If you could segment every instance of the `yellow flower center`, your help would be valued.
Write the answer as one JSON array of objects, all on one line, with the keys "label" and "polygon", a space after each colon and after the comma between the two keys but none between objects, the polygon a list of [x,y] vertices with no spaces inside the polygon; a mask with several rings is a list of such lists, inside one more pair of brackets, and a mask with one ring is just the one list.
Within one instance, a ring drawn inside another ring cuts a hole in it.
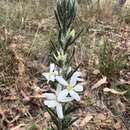
[{"label": "yellow flower center", "polygon": [[49,74],[49,78],[50,77],[55,75],[54,72],[50,72]]},{"label": "yellow flower center", "polygon": [[73,85],[69,84],[67,87],[68,92],[69,91],[73,91]]}]

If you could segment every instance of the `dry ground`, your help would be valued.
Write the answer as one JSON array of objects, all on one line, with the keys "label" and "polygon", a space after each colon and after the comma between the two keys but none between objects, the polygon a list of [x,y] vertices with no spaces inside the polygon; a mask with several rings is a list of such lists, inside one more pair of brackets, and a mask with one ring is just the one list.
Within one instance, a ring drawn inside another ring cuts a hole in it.
[{"label": "dry ground", "polygon": [[[0,3],[0,130],[46,130],[51,123],[50,118],[45,109],[43,103],[42,93],[49,89],[48,87],[41,82],[40,78],[41,73],[47,70],[49,49],[49,39],[54,38],[57,31],[57,27],[53,11],[55,7],[55,1],[49,0],[1,0]],[[99,45],[103,43],[107,39],[108,44],[111,43],[113,47],[111,49],[113,53],[108,61],[104,61],[105,65],[110,63],[110,60],[114,61],[123,55],[130,53],[130,18],[127,14],[130,9],[122,13],[118,16],[111,16],[111,6],[101,6],[100,11],[96,6],[90,9],[90,7],[85,0],[81,0],[78,6],[78,16],[76,19],[76,29],[84,27],[84,31],[80,38],[76,42],[78,43],[76,54],[74,60],[74,64],[82,63],[81,71],[83,72],[83,76],[86,82],[84,86],[84,93],[80,104],[75,104],[81,108],[72,115],[75,117],[80,117],[78,121],[74,123],[71,129],[74,130],[130,130],[130,91],[129,87],[130,83],[130,61],[129,56],[127,60],[121,60],[120,64],[125,64],[124,68],[115,69],[115,67],[106,68],[105,72],[101,69],[102,65],[99,59],[100,49]],[[121,93],[105,93],[102,89],[106,87],[118,90],[118,92],[126,90],[128,91],[126,95],[122,95]],[[107,76],[107,82],[101,80],[103,76]],[[119,80],[123,78],[123,82],[120,86]]]}]

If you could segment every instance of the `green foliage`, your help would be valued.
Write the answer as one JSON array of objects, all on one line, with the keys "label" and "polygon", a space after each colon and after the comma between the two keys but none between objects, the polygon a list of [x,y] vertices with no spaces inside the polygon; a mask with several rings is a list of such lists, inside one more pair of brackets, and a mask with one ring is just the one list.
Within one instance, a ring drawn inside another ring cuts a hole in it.
[{"label": "green foliage", "polygon": [[[55,112],[50,108],[47,107],[47,110],[51,117],[53,123],[56,125],[57,129],[58,130],[66,130],[79,118],[75,118],[73,119],[69,114],[75,110],[76,109],[78,109],[76,107],[72,107],[72,110],[70,107],[66,110],[64,119],[60,120],[57,116]],[[52,127],[51,129],[53,130],[54,129],[55,130],[55,128]]]},{"label": "green foliage", "polygon": [[125,53],[124,52],[120,52],[117,54],[115,54],[116,52],[115,48],[114,50],[114,45],[111,44],[113,43],[110,43],[107,39],[103,39],[102,43],[104,43],[98,48],[100,48],[99,51],[98,55],[99,61],[99,69],[103,76],[104,75],[108,77],[106,78],[113,80],[118,78],[119,76],[120,70],[124,68],[126,65],[126,61],[127,57]]},{"label": "green foliage", "polygon": [[69,128],[78,118],[72,119],[72,117],[70,116],[66,116],[62,121],[62,129],[65,130]]},{"label": "green foliage", "polygon": [[[63,74],[62,74],[65,79],[69,79],[72,75],[80,66],[79,64],[75,69],[73,69],[68,72],[70,65],[71,67],[71,62],[75,53],[75,48],[69,47],[72,46],[74,44],[75,44],[76,39],[78,39],[83,30],[84,29],[79,30],[76,34],[74,27],[74,25],[76,14],[76,7],[75,0],[69,1],[71,0],[58,0],[57,3],[56,9],[55,11],[55,15],[59,29],[58,35],[56,40],[56,36],[54,40],[51,39],[50,41],[51,45],[50,63],[51,62],[55,64],[61,68],[63,69]],[[69,73],[66,73],[67,72]]]},{"label": "green foliage", "polygon": [[31,125],[27,130],[39,130],[38,126],[34,123],[32,124]]},{"label": "green foliage", "polygon": [[67,32],[72,24],[74,20],[76,15],[75,0],[70,0],[72,1],[68,0],[58,0],[57,3],[57,10],[55,11],[55,15],[59,26],[64,36],[68,33]]},{"label": "green foliage", "polygon": [[57,127],[58,128],[62,127],[61,126],[61,122],[59,118],[58,118],[56,114],[52,109],[47,107],[47,110],[50,115],[53,122]]},{"label": "green foliage", "polygon": [[130,103],[130,86],[127,86],[127,89],[128,93],[127,91],[126,96]]},{"label": "green foliage", "polygon": [[10,85],[14,86],[12,85],[15,83],[15,79],[16,77],[14,76],[17,76],[17,72],[15,71],[17,71],[17,67],[15,63],[14,55],[13,51],[9,48],[8,44],[4,41],[0,40],[0,87],[2,87]]},{"label": "green foliage", "polygon": [[119,90],[120,91],[127,91],[127,94],[126,92],[125,96],[128,100],[129,102],[130,100],[130,85],[124,84],[118,84],[120,85],[115,85],[115,88]]},{"label": "green foliage", "polygon": [[[0,59],[1,65],[3,65],[3,67],[4,67],[12,63],[13,56],[13,52],[9,47],[9,46],[6,42],[1,40],[0,43]],[[0,71],[4,70],[3,69],[1,66]],[[1,69],[2,69],[2,70],[1,70]]]}]

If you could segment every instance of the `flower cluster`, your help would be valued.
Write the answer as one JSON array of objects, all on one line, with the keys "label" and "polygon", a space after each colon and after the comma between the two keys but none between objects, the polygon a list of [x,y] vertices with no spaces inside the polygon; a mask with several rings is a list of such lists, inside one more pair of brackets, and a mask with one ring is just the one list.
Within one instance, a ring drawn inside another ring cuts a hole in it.
[{"label": "flower cluster", "polygon": [[53,92],[44,94],[46,98],[44,102],[44,103],[47,107],[47,110],[50,115],[52,119],[54,124],[57,126],[58,130],[68,129],[67,128],[77,119],[73,119],[70,115],[69,117],[70,110],[74,108],[73,101],[73,100],[78,101],[80,101],[80,98],[79,93],[83,91],[83,87],[81,83],[82,79],[81,78],[81,72],[78,71],[80,66],[80,65],[74,68],[72,66],[72,60],[75,53],[75,47],[70,47],[71,45],[75,43],[76,40],[80,35],[83,30],[83,28],[80,32],[80,28],[78,32],[76,32],[74,28],[74,22],[76,14],[76,0],[57,0],[57,4],[55,12],[55,16],[57,21],[59,31],[57,36],[58,36],[57,40],[50,40],[51,46],[50,63],[50,67],[49,72],[42,73],[42,75],[47,82],[54,90]]},{"label": "flower cluster", "polygon": [[55,108],[58,116],[61,120],[62,119],[64,118],[63,111],[63,107],[62,109],[63,104],[74,100],[79,101],[80,101],[80,97],[78,93],[78,92],[82,92],[83,90],[83,86],[79,83],[77,83],[81,80],[80,76],[81,78],[81,73],[77,71],[73,73],[73,74],[70,79],[66,81],[61,75],[62,72],[60,71],[58,72],[57,70],[61,70],[57,68],[59,67],[57,66],[52,63],[51,65],[50,63],[50,71],[48,73],[44,73],[42,74],[46,79],[48,83],[51,82],[55,82],[57,83],[56,88],[56,89],[55,93],[45,93],[46,101],[45,99],[44,104],[50,108]]}]

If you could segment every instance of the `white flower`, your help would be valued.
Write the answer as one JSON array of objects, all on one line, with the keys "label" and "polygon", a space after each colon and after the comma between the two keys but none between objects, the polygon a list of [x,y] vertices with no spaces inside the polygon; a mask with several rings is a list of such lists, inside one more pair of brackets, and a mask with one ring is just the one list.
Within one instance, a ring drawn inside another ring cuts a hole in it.
[{"label": "white flower", "polygon": [[[56,93],[55,94],[53,93],[46,93],[44,94],[46,99],[48,99],[44,101],[44,104],[50,108],[55,108],[58,116],[60,118],[58,119],[63,119],[64,118],[62,104],[60,101],[61,100],[57,100],[59,99],[57,98],[60,92],[61,92],[62,86],[58,84],[57,87]],[[72,101],[72,99],[70,98],[66,98],[65,97],[64,102]]]},{"label": "white flower", "polygon": [[69,83],[62,78],[62,76],[60,76],[56,77],[56,80],[62,85],[66,87],[66,89],[62,90],[58,95],[58,100],[62,101],[60,102],[65,102],[63,101],[67,98],[71,98],[72,100],[75,99],[77,101],[81,100],[80,99],[80,97],[77,92],[79,92],[83,91],[83,86],[81,84],[77,84],[77,80],[78,81],[82,80],[78,77],[82,75],[81,74],[80,72],[75,72],[72,76],[69,82]]},{"label": "white flower", "polygon": [[63,117],[63,110],[62,105],[57,99],[57,94],[60,92],[57,92],[61,90],[58,89],[57,90],[56,94],[52,93],[46,93],[44,94],[47,100],[44,101],[44,104],[50,108],[55,108],[58,116],[60,119],[63,119],[64,115]]},{"label": "white flower", "polygon": [[56,77],[58,74],[58,73],[55,68],[57,68],[54,66],[56,65],[52,63],[51,65],[50,63],[50,70],[47,74],[46,72],[41,74],[46,78],[48,82],[50,81],[54,82],[56,78]]}]

